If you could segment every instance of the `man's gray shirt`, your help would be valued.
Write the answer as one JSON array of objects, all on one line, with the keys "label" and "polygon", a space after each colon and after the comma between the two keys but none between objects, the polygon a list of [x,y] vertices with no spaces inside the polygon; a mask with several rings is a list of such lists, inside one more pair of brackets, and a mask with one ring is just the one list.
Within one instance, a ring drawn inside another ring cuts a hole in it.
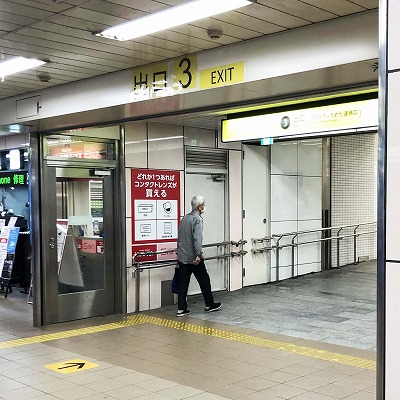
[{"label": "man's gray shirt", "polygon": [[186,264],[192,264],[197,256],[202,256],[203,227],[203,219],[195,210],[190,213],[185,215],[180,223],[178,235],[177,253],[179,262]]}]

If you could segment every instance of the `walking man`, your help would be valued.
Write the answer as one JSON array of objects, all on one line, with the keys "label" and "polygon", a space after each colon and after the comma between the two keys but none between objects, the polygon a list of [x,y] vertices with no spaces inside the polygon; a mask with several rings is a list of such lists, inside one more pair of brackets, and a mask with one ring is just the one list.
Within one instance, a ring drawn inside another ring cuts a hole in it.
[{"label": "walking man", "polygon": [[201,216],[205,211],[205,198],[199,195],[192,198],[191,203],[192,211],[184,216],[179,226],[177,251],[179,267],[178,292],[178,306],[177,317],[189,315],[190,311],[187,308],[187,294],[191,276],[192,272],[199,284],[205,303],[205,312],[212,312],[221,309],[221,303],[214,303],[211,287],[210,278],[205,266],[202,254],[203,230],[203,220]]}]

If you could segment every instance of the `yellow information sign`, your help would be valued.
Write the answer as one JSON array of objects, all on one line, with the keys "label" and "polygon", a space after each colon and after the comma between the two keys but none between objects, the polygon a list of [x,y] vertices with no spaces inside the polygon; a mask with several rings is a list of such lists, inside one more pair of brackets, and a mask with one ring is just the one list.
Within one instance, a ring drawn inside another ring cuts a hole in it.
[{"label": "yellow information sign", "polygon": [[295,110],[256,115],[247,117],[227,119],[222,121],[222,142],[249,140],[265,138],[273,138],[294,137],[298,135],[312,134],[329,132],[334,135],[335,131],[340,133],[344,130],[360,130],[368,128],[376,128],[378,124],[378,98],[370,99],[317,107],[311,107]]},{"label": "yellow information sign", "polygon": [[141,67],[136,68],[132,70],[132,86],[133,92],[143,96],[148,97],[154,92],[165,89],[167,87],[168,77],[168,63],[159,63],[147,66]]},{"label": "yellow information sign", "polygon": [[171,61],[143,66],[132,69],[132,84],[131,101],[139,101],[178,94],[190,90],[196,89],[197,85],[197,60],[196,56],[185,56]]},{"label": "yellow information sign", "polygon": [[80,359],[73,359],[70,360],[53,364],[45,365],[45,368],[64,374],[69,374],[82,371],[93,368],[98,367],[100,365],[95,363]]},{"label": "yellow information sign", "polygon": [[188,56],[178,59],[174,60],[173,65],[173,74],[174,90],[185,89],[191,89],[196,88],[197,84],[197,60],[196,56]]},{"label": "yellow information sign", "polygon": [[232,84],[244,82],[244,62],[238,62],[236,63],[228,64],[207,69],[200,71],[200,89],[206,89],[224,86]]}]

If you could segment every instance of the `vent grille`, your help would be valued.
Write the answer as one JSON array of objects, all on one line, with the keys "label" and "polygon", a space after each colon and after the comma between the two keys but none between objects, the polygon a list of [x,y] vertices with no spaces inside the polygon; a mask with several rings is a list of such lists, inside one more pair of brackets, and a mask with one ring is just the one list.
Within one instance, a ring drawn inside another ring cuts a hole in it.
[{"label": "vent grille", "polygon": [[227,171],[228,159],[228,155],[226,150],[210,150],[187,148],[186,151],[186,168],[201,168],[209,170],[213,170],[216,169],[220,170]]}]

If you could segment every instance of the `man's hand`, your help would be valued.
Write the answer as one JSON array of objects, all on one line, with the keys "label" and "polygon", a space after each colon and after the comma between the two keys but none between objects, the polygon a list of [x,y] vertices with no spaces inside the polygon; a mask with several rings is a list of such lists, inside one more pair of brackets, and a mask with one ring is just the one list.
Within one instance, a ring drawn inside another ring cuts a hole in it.
[{"label": "man's hand", "polygon": [[201,261],[200,256],[196,256],[195,260],[193,262],[194,265],[198,265],[200,262]]}]

